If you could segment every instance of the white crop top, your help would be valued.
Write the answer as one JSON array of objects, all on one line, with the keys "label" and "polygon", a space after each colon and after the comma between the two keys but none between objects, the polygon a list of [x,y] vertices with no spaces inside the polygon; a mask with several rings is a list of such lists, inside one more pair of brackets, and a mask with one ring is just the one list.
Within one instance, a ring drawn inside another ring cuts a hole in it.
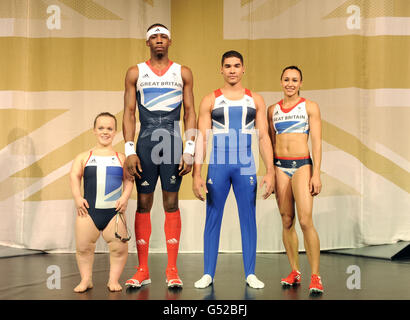
[{"label": "white crop top", "polygon": [[273,123],[276,134],[289,133],[302,133],[309,134],[309,121],[306,109],[306,99],[300,98],[297,104],[291,108],[287,109],[283,109],[283,100],[279,101],[275,106],[273,112]]}]

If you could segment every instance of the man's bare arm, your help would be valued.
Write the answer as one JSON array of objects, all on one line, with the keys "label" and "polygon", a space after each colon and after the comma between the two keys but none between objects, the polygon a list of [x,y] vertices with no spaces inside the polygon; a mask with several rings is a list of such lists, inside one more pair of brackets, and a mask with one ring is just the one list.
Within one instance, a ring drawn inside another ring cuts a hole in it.
[{"label": "man's bare arm", "polygon": [[274,190],[274,178],[273,157],[273,153],[271,140],[269,136],[268,123],[266,115],[266,107],[263,99],[260,95],[253,93],[256,109],[255,123],[255,127],[258,131],[259,137],[259,147],[260,153],[266,169],[266,173],[264,177],[261,182],[261,185],[266,184],[266,190],[262,198],[266,199]]},{"label": "man's bare arm", "polygon": [[[127,155],[124,165],[124,171],[125,177],[129,180],[134,180],[134,176],[140,177],[139,173],[136,168],[141,172],[142,171],[139,158],[135,153],[135,149],[134,145],[136,126],[136,85],[138,78],[139,73],[137,68],[139,67],[135,66],[128,69],[125,80],[124,102],[123,123],[123,135],[127,151],[127,145],[131,148],[131,152],[135,154]],[[128,144],[131,142],[130,146]]]},{"label": "man's bare arm", "polygon": [[136,123],[136,115],[135,117],[136,109],[136,83],[138,79],[138,67],[135,66],[128,69],[125,80],[124,102],[123,125],[123,136],[125,142],[130,141],[134,142],[135,137]]},{"label": "man's bare arm", "polygon": [[207,135],[212,126],[211,113],[214,101],[213,100],[213,93],[203,98],[200,104],[199,110],[198,125],[198,135],[196,145],[195,156],[195,160],[193,172],[193,191],[196,197],[204,202],[205,198],[201,192],[202,188],[207,193],[206,183],[201,176],[201,171],[204,160],[205,162],[207,143]]},{"label": "man's bare arm", "polygon": [[181,71],[182,78],[184,83],[183,93],[184,121],[185,139],[194,141],[195,137],[195,133],[196,123],[196,114],[194,105],[193,84],[193,76],[191,71],[187,66],[182,66]]},{"label": "man's bare arm", "polygon": [[182,155],[179,168],[180,172],[179,175],[182,176],[190,172],[192,168],[193,161],[192,154],[194,151],[194,143],[196,135],[196,114],[194,105],[193,86],[193,76],[191,70],[185,66],[181,66],[181,74],[184,84],[183,91],[184,125],[185,147],[183,157]]}]

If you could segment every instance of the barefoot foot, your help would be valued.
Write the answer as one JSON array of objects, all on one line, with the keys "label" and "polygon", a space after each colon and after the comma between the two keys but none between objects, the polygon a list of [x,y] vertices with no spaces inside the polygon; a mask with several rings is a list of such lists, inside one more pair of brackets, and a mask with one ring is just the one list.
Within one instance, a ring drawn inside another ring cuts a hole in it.
[{"label": "barefoot foot", "polygon": [[116,282],[108,282],[107,285],[108,289],[112,292],[122,291],[122,288],[118,281]]},{"label": "barefoot foot", "polygon": [[79,285],[78,285],[74,288],[74,292],[81,293],[82,293],[88,290],[93,288],[93,285],[91,281],[81,281]]}]

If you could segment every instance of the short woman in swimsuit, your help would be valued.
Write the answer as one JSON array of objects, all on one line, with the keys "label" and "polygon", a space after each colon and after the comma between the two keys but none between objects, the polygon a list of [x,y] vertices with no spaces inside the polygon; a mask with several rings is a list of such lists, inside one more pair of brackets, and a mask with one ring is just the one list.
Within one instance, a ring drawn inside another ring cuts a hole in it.
[{"label": "short woman in swimsuit", "polygon": [[[128,241],[130,237],[126,225],[125,213],[128,201],[132,191],[133,182],[123,177],[123,166],[125,155],[114,151],[112,143],[116,133],[117,125],[116,117],[106,111],[96,116],[94,123],[94,132],[97,142],[96,146],[90,151],[79,154],[74,160],[70,174],[71,188],[77,211],[76,226],[76,258],[81,277],[81,282],[73,291],[78,292],[83,292],[93,287],[92,274],[95,247],[101,232],[104,239],[108,244],[110,255],[110,273],[107,286],[110,291],[121,291],[122,287],[119,283],[119,278],[124,268],[128,254]],[[84,196],[81,191],[81,182],[82,178],[84,183]]]},{"label": "short woman in swimsuit", "polygon": [[[276,198],[283,225],[283,241],[292,271],[287,278],[281,280],[282,285],[292,285],[299,284],[301,280],[298,255],[298,239],[295,227],[295,203],[300,226],[303,233],[306,252],[311,269],[311,281],[309,289],[310,293],[324,292],[319,273],[320,245],[318,234],[314,227],[312,217],[313,197],[319,194],[321,190],[320,170],[322,149],[321,144],[321,120],[319,106],[315,103],[299,96],[299,91],[302,84],[302,72],[297,66],[289,66],[284,69],[281,76],[281,85],[285,96],[282,100],[268,108],[269,129],[274,152],[275,180],[275,186]],[[310,156],[308,140],[310,134],[311,140],[313,162]]]}]

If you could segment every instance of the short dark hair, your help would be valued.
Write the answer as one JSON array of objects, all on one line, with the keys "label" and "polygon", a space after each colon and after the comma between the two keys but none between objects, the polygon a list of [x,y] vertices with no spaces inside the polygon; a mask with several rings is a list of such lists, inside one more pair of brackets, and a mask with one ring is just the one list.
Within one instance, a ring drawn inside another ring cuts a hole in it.
[{"label": "short dark hair", "polygon": [[117,121],[116,117],[112,114],[108,112],[101,112],[101,113],[97,115],[94,121],[94,128],[96,127],[96,123],[98,118],[104,116],[113,118],[115,122],[115,130],[117,130]]},{"label": "short dark hair", "polygon": [[221,63],[222,67],[224,63],[224,60],[231,57],[235,57],[239,59],[241,59],[240,60],[243,66],[243,57],[239,52],[234,50],[231,50],[226,52],[222,55]]},{"label": "short dark hair", "polygon": [[147,32],[151,29],[155,27],[162,27],[168,30],[168,29],[165,25],[158,23],[154,23],[156,24],[152,24],[149,28],[148,26]]},{"label": "short dark hair", "polygon": [[283,75],[286,70],[297,70],[299,72],[300,76],[300,80],[302,81],[302,72],[298,67],[293,65],[294,66],[287,66],[287,67],[283,69],[280,79],[282,79]]}]

